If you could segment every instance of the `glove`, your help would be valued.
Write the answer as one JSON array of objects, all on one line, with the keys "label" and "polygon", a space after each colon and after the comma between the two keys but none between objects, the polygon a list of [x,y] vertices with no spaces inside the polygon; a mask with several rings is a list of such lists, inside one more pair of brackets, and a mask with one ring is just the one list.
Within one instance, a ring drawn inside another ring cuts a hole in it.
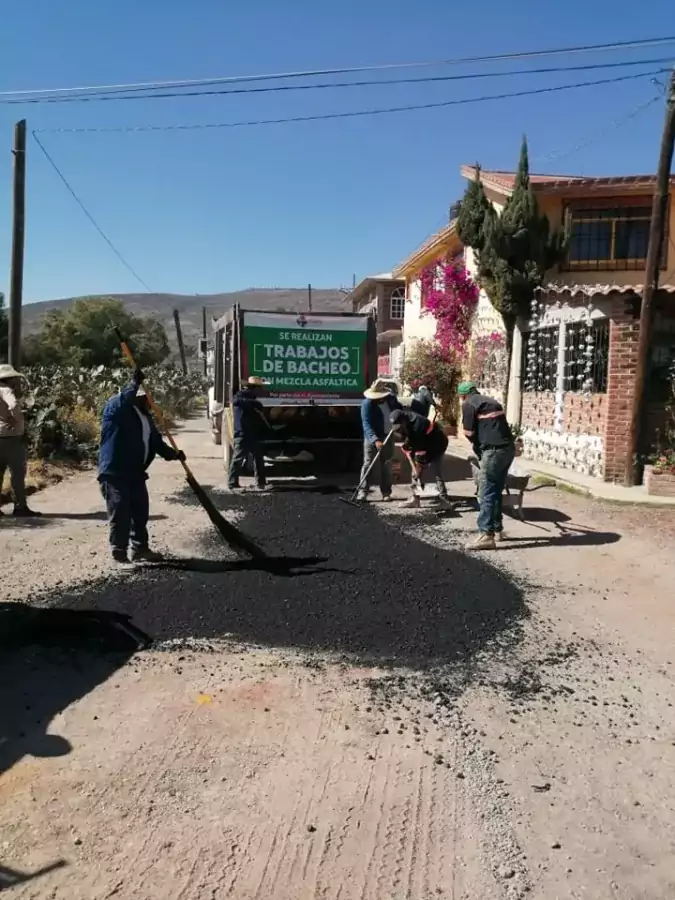
[{"label": "glove", "polygon": [[138,367],[134,372],[133,379],[135,383],[139,386],[144,382],[145,376],[144,372]]},{"label": "glove", "polygon": [[176,460],[182,463],[186,461],[186,457],[185,453],[181,450],[178,450],[176,454]]}]

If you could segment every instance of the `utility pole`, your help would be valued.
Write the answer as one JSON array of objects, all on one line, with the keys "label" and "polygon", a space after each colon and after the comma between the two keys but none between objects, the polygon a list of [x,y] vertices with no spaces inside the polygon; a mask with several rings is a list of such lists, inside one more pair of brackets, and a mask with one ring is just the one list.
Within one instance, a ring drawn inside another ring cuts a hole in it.
[{"label": "utility pole", "polygon": [[653,203],[643,290],[640,313],[637,360],[631,420],[629,433],[630,445],[626,469],[626,480],[629,485],[639,484],[642,476],[642,455],[645,449],[647,392],[649,376],[651,330],[654,298],[658,289],[668,206],[670,177],[675,143],[675,70],[672,71],[669,83],[664,127],[662,136],[656,186]]},{"label": "utility pole", "polygon": [[204,373],[205,378],[208,374],[207,355],[207,319],[206,308],[207,307],[203,306],[202,311],[202,331],[204,354],[203,365]]},{"label": "utility pole", "polygon": [[21,331],[24,255],[25,217],[26,132],[26,120],[21,120],[15,124],[13,154],[13,216],[9,307],[8,313],[9,323],[8,358],[9,363],[18,369],[21,364]]},{"label": "utility pole", "polygon": [[175,325],[180,358],[183,372],[187,376],[188,370],[182,331],[178,309],[173,309],[173,316]]},{"label": "utility pole", "polygon": [[312,310],[312,288],[311,284],[308,284],[308,310],[311,314]]}]

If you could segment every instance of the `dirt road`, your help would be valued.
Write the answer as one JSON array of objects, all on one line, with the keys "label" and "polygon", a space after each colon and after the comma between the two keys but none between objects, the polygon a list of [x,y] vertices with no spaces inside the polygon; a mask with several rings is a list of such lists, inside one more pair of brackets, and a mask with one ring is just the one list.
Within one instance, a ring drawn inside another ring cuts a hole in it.
[{"label": "dirt road", "polygon": [[[673,716],[673,512],[608,508],[544,488],[527,494],[528,523],[510,523],[511,540],[493,555],[469,556],[462,549],[476,516],[468,508],[448,518],[376,505],[361,513],[329,494],[281,490],[269,496],[224,494],[221,462],[199,422],[180,436],[200,478],[213,487],[218,504],[273,554],[296,559],[285,575],[234,560],[214,538],[174,465],[156,462],[151,483],[156,544],[183,560],[160,568],[119,571],[108,562],[101,505],[93,476],[85,475],[46,491],[34,503],[49,514],[33,526],[0,520],[3,577],[0,596],[0,886],[27,900],[261,898],[273,900],[407,900],[498,898],[662,900],[675,895],[675,720]],[[138,650],[127,620],[154,639],[152,649]],[[456,480],[450,490],[469,498],[471,483]]]}]

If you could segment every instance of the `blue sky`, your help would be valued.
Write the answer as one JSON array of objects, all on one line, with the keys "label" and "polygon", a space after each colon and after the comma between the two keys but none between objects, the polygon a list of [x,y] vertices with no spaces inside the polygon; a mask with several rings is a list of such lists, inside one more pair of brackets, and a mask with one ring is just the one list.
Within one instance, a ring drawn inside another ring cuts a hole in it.
[{"label": "blue sky", "polygon": [[[662,100],[614,131],[610,123],[658,94],[648,78],[578,91],[394,115],[299,124],[202,131],[117,134],[40,134],[41,140],[97,220],[143,279],[156,291],[206,293],[258,286],[344,285],[367,274],[391,268],[445,221],[449,203],[462,195],[459,164],[479,160],[485,167],[514,168],[522,132],[528,133],[533,170],[605,174],[654,171],[663,114]],[[70,0],[32,0],[3,9],[0,91],[222,76],[436,59],[645,38],[664,30],[651,23],[668,23],[671,0],[642,0],[639,17],[618,14],[616,0],[569,0],[564,6],[532,0],[483,0],[479,7],[436,0],[421,4],[403,0],[345,0],[337,4],[304,0],[253,0],[246,4],[224,0],[119,0],[107,4]],[[617,75],[603,71],[465,82],[172,100],[0,107],[0,139],[5,148],[0,169],[0,290],[6,290],[10,246],[11,146],[13,121],[25,116],[31,129],[206,123],[314,114],[439,101]],[[27,302],[80,294],[143,290],[102,241],[29,138],[25,298]],[[570,58],[568,64],[675,55],[674,47]],[[456,74],[472,70],[437,67],[407,75]],[[546,158],[590,141],[590,145],[555,162]],[[501,68],[492,63],[472,71]]]}]

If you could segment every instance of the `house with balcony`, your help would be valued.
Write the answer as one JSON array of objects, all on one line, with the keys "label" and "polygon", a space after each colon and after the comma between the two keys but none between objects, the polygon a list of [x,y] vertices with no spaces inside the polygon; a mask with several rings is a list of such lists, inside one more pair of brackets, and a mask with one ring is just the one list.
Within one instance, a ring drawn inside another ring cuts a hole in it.
[{"label": "house with balcony", "polygon": [[353,290],[347,299],[352,305],[352,312],[372,315],[376,322],[378,346],[378,374],[396,379],[400,378],[403,356],[402,333],[406,303],[405,280],[389,273],[365,277]]},{"label": "house with balcony", "polygon": [[[529,319],[519,322],[514,338],[513,357],[507,403],[508,418],[524,427],[525,456],[614,482],[625,483],[630,464],[630,421],[636,365],[640,302],[656,178],[652,176],[587,177],[533,174],[530,179],[541,209],[555,228],[570,224],[570,246],[566,261],[550,272],[533,305]],[[666,409],[665,398],[667,373],[675,358],[675,176],[671,180],[667,229],[661,253],[660,288],[656,296],[649,378],[650,392],[646,445],[657,445],[665,426]],[[515,173],[481,170],[480,175],[487,197],[499,211],[514,189]],[[468,180],[476,177],[475,167],[463,166],[461,172]],[[469,272],[475,267],[469,250],[465,258]]]}]

